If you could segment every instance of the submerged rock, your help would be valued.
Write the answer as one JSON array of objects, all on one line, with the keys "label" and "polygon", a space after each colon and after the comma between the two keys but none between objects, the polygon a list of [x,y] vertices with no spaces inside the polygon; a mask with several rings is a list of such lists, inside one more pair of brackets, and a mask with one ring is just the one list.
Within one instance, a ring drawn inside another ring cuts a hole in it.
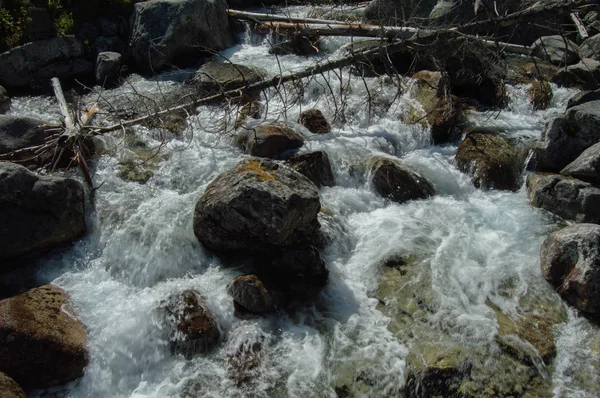
[{"label": "submerged rock", "polygon": [[279,248],[294,245],[311,238],[319,227],[317,216],[320,209],[319,195],[316,186],[302,175],[289,167],[269,160],[257,159],[248,159],[238,164],[236,168],[223,173],[210,183],[196,204],[194,216],[194,231],[199,240],[208,248],[219,251],[243,250],[260,251],[271,251],[274,247]]},{"label": "submerged rock", "polygon": [[88,352],[86,346],[86,329],[77,319],[69,297],[65,291],[53,285],[45,285],[14,297],[0,301],[0,370],[6,373],[26,389],[35,388],[47,388],[69,382],[81,377],[88,362]]},{"label": "submerged rock", "polygon": [[331,127],[321,111],[317,109],[310,109],[305,111],[304,111],[299,115],[298,122],[300,124],[307,128],[309,131],[315,134],[326,134],[331,131]]},{"label": "submerged rock", "polygon": [[236,143],[244,152],[253,156],[277,159],[285,157],[287,152],[300,148],[304,143],[304,138],[298,133],[288,126],[281,124],[263,124],[249,128],[242,128],[235,138]]},{"label": "submerged rock", "polygon": [[568,65],[573,64],[579,61],[579,47],[571,41],[560,35],[555,35],[551,36],[544,36],[535,41],[531,46],[532,54],[538,58],[545,59],[555,65]]},{"label": "submerged rock", "polygon": [[540,173],[528,175],[526,182],[529,200],[532,206],[539,207],[551,212],[561,217],[581,223],[589,222],[600,223],[600,188],[597,188],[588,183],[575,179],[556,174],[549,174]]},{"label": "submerged rock", "polygon": [[552,88],[548,82],[544,81],[536,80],[531,85],[528,91],[528,94],[534,110],[543,110],[547,108],[553,96]]},{"label": "submerged rock", "polygon": [[334,185],[334,178],[329,158],[326,152],[322,151],[316,151],[303,154],[294,155],[285,162],[295,170],[307,177],[318,187]]},{"label": "submerged rock", "polygon": [[263,347],[268,339],[261,333],[255,335],[249,334],[227,354],[227,362],[228,366],[227,370],[228,376],[232,379],[239,385],[259,375],[263,352]]},{"label": "submerged rock", "polygon": [[374,189],[382,196],[395,202],[402,203],[411,200],[429,198],[435,194],[435,190],[431,182],[417,172],[412,170],[403,164],[398,160],[377,156],[373,156],[368,160],[367,167],[371,176]]},{"label": "submerged rock", "polygon": [[227,4],[225,0],[156,0],[152,1],[136,3],[131,18],[131,32],[129,45],[131,57],[142,70],[149,73],[155,73],[173,64],[177,65],[191,59],[196,59],[213,51],[218,51],[232,46],[234,42],[227,15]]},{"label": "submerged rock", "polygon": [[250,274],[251,275],[243,275],[236,278],[229,283],[227,287],[227,293],[232,296],[235,302],[246,310],[258,314],[274,312],[279,308],[279,298],[269,290],[265,286],[258,276]]},{"label": "submerged rock", "polygon": [[479,188],[488,189],[517,190],[519,187],[519,182],[521,167],[517,152],[509,142],[499,134],[481,131],[469,132],[461,143],[455,157],[455,162],[458,169],[463,172],[471,175],[475,186]]},{"label": "submerged rock", "polygon": [[576,159],[559,172],[563,175],[572,177],[589,182],[597,186],[600,185],[600,142],[588,148]]},{"label": "submerged rock", "polygon": [[0,372],[0,398],[26,398],[25,394],[21,387],[11,378],[3,372]]},{"label": "submerged rock", "polygon": [[188,359],[199,353],[204,352],[212,348],[218,343],[221,334],[216,320],[214,316],[210,311],[201,295],[197,292],[193,290],[186,290],[179,294],[174,295],[169,298],[163,308],[166,316],[166,320],[171,342],[171,348],[173,352],[182,354]]},{"label": "submerged rock", "polygon": [[53,248],[63,243],[67,243],[80,236],[85,232],[84,193],[83,187],[77,180],[38,175],[17,164],[0,162],[0,260],[12,259],[35,251]]},{"label": "submerged rock", "polygon": [[540,253],[541,268],[545,278],[551,283],[562,297],[569,303],[584,312],[592,314],[599,314],[600,305],[600,226],[595,224],[574,224],[549,235],[542,245]]}]

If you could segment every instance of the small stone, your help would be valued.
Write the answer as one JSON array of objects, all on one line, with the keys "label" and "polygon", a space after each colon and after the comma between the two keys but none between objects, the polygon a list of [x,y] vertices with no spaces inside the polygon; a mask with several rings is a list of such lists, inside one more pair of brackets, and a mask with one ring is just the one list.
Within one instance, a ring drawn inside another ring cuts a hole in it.
[{"label": "small stone", "polygon": [[274,312],[278,309],[277,299],[265,286],[258,276],[254,275],[243,275],[236,278],[229,283],[227,287],[227,293],[232,296],[235,302],[247,310],[258,314]]},{"label": "small stone", "polygon": [[331,127],[320,110],[316,109],[312,109],[302,112],[299,116],[298,123],[302,125],[314,134],[326,134],[331,131]]}]

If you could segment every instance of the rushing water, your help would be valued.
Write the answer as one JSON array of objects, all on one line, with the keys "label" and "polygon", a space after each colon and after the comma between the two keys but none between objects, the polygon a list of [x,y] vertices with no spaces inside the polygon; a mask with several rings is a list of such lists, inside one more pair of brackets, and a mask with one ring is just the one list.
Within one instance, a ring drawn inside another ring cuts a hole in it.
[{"label": "rushing water", "polygon": [[[473,352],[496,352],[497,317],[487,302],[492,301],[506,313],[517,314],[520,298],[532,294],[562,307],[561,299],[548,288],[539,271],[539,247],[546,235],[561,225],[544,211],[530,207],[523,189],[517,192],[480,191],[452,165],[456,145],[432,146],[428,130],[420,125],[408,126],[399,118],[414,102],[409,95],[410,80],[403,82],[403,91],[378,78],[360,79],[345,71],[325,74],[306,83],[299,100],[292,89],[265,92],[262,99],[269,102],[267,119],[295,120],[300,110],[318,107],[335,126],[330,134],[315,136],[302,129],[307,142],[301,151],[324,150],[330,155],[337,185],[320,189],[322,205],[328,210],[321,223],[333,240],[323,255],[330,273],[329,283],[315,302],[291,314],[277,314],[249,320],[236,319],[231,298],[226,293],[226,284],[244,270],[225,265],[200,245],[192,230],[192,209],[208,183],[220,173],[234,166],[244,156],[233,146],[230,132],[235,112],[221,107],[206,107],[187,119],[185,132],[162,141],[164,131],[141,126],[102,138],[106,152],[92,163],[97,189],[94,204],[88,203],[88,234],[69,249],[44,260],[36,280],[61,285],[72,297],[79,316],[88,329],[89,364],[82,379],[53,392],[71,397],[271,396],[334,397],[346,388],[358,396],[401,396],[407,375],[407,357],[422,340],[450,341]],[[538,370],[554,396],[597,396],[600,345],[600,331],[569,309],[567,321],[555,327],[557,352],[553,368]],[[154,313],[162,300],[185,289],[198,289],[217,318],[224,338],[216,350],[190,360],[174,355]],[[427,329],[409,326],[400,333],[392,327],[393,315],[381,310],[379,292],[385,261],[396,255],[418,259],[420,289],[431,300],[433,309],[427,316]],[[436,197],[399,205],[378,197],[355,167],[370,154],[395,155],[421,170],[436,185]],[[510,106],[500,113],[470,113],[472,125],[499,128],[515,138],[538,138],[543,123],[563,110],[572,91],[554,87],[554,97],[548,111],[532,111],[523,85],[509,88]],[[241,44],[222,54],[233,62],[261,67],[271,76],[287,70],[298,70],[322,59],[316,57],[280,56],[277,63],[268,52],[267,40],[246,35]],[[133,91],[154,98],[180,92],[183,84],[169,77],[150,81],[134,76],[127,85],[101,94],[116,106],[126,106]],[[134,153],[124,147],[131,136],[150,154],[162,149],[152,162],[153,174],[144,185],[119,178],[120,164]],[[247,382],[238,385],[228,374],[228,358],[258,341],[260,364]],[[55,121],[58,106],[50,97],[15,98],[11,112]],[[325,44],[334,57],[340,56],[339,47],[349,40],[326,39]],[[98,93],[86,96],[85,101],[98,101]],[[108,123],[114,115],[101,116],[98,122]]]}]

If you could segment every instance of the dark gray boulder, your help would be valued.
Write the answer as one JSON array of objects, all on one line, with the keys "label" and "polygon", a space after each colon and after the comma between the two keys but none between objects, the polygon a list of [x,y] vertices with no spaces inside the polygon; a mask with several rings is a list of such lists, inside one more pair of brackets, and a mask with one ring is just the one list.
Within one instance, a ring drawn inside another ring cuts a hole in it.
[{"label": "dark gray boulder", "polygon": [[543,36],[534,42],[531,47],[532,54],[537,57],[548,61],[556,65],[570,65],[579,62],[579,47],[574,43],[568,39],[560,35],[554,35],[552,36]]},{"label": "dark gray boulder", "polygon": [[517,190],[520,186],[519,181],[521,168],[518,153],[511,143],[500,135],[495,133],[480,131],[469,132],[459,146],[455,159],[455,164],[459,170],[472,176],[473,182],[476,187],[486,189]]},{"label": "dark gray boulder", "polygon": [[285,162],[294,169],[307,177],[318,187],[327,186],[333,186],[335,183],[331,165],[327,153],[323,151],[317,151],[309,153],[294,155]]},{"label": "dark gray boulder", "polygon": [[211,51],[218,51],[232,46],[234,42],[227,15],[227,2],[223,0],[154,0],[135,4],[131,20],[130,53],[136,64],[147,73],[157,72],[171,65],[176,65],[204,55]]},{"label": "dark gray boulder", "polygon": [[372,156],[367,163],[367,168],[369,172],[373,186],[376,192],[382,196],[395,202],[402,203],[410,200],[423,199],[429,198],[435,194],[435,190],[431,182],[417,172],[409,168],[398,160],[377,156]]},{"label": "dark gray boulder", "polygon": [[194,220],[194,231],[199,240],[209,249],[223,251],[249,250],[259,252],[268,252],[276,248],[289,247],[311,239],[319,227],[317,216],[320,209],[319,195],[316,186],[305,177],[289,167],[270,160],[253,158],[241,162],[234,169],[224,172],[208,185],[195,207]]},{"label": "dark gray boulder", "polygon": [[600,226],[595,224],[575,224],[553,233],[543,242],[540,253],[540,261],[543,275],[566,301],[581,311],[591,314],[598,314],[600,310]]},{"label": "dark gray boulder", "polygon": [[580,56],[583,58],[591,58],[596,60],[600,60],[600,33],[599,33],[591,37],[589,37],[580,45]]},{"label": "dark gray boulder", "polygon": [[114,52],[103,52],[98,54],[96,62],[95,72],[96,82],[103,87],[111,87],[118,79],[120,70],[122,63],[122,58],[121,54]]},{"label": "dark gray boulder", "polygon": [[276,294],[270,291],[257,275],[250,274],[240,276],[231,281],[227,287],[227,293],[233,298],[234,302],[244,309],[256,314],[269,313],[277,311],[279,304],[279,300]]},{"label": "dark gray boulder", "polygon": [[242,128],[237,134],[235,140],[238,147],[248,154],[254,156],[278,159],[285,157],[287,152],[295,150],[301,147],[304,143],[304,138],[298,133],[288,126],[281,124],[270,124],[269,123],[247,128]]},{"label": "dark gray boulder", "polygon": [[[257,68],[228,62],[221,62],[209,61],[200,67],[195,75],[194,82],[200,96],[206,96],[240,88],[257,82],[261,80],[265,77],[265,73],[261,70]],[[246,97],[252,97],[252,93],[246,93]]]},{"label": "dark gray boulder", "polygon": [[535,153],[535,170],[542,171],[560,171],[579,156],[584,150],[600,141],[600,101],[589,101],[567,109],[566,114],[551,121],[544,130],[541,142]]},{"label": "dark gray boulder", "polygon": [[10,108],[11,104],[11,100],[6,89],[4,87],[0,86],[0,114],[7,113]]},{"label": "dark gray boulder", "polygon": [[0,301],[0,371],[5,372],[25,389],[38,388],[47,388],[63,384],[81,377],[88,362],[87,333],[84,325],[78,320],[70,298],[64,290],[54,285],[46,285],[28,291],[17,296]]},{"label": "dark gray boulder", "polygon": [[588,148],[576,159],[559,172],[563,175],[572,177],[598,185],[600,184],[600,143],[597,143]]},{"label": "dark gray boulder", "polygon": [[53,77],[66,78],[73,77],[88,76],[93,73],[93,64],[84,59],[84,44],[79,38],[61,36],[55,38],[28,43],[22,46],[14,48],[0,55],[0,83],[6,87],[25,87],[39,80],[47,80]]},{"label": "dark gray boulder", "polygon": [[83,187],[77,180],[38,175],[17,164],[0,162],[0,259],[5,260],[15,258],[38,250],[49,249],[61,244],[69,242],[85,233],[84,191]]},{"label": "dark gray boulder", "polygon": [[304,111],[299,115],[298,122],[300,124],[307,128],[308,130],[314,134],[327,134],[332,130],[330,125],[321,111],[317,109],[310,109],[305,111]]},{"label": "dark gray boulder", "polygon": [[586,182],[572,178],[556,174],[536,173],[527,176],[526,182],[529,200],[532,206],[542,208],[565,219],[573,220],[579,223],[600,223],[600,189]]},{"label": "dark gray boulder", "polygon": [[220,339],[221,333],[217,321],[207,306],[203,298],[197,291],[191,290],[186,290],[179,294],[174,295],[168,298],[163,304],[162,309],[164,312],[167,332],[168,331],[171,343],[171,348],[174,353],[180,354],[189,359],[196,355],[207,351],[214,347]]},{"label": "dark gray boulder", "polygon": [[560,69],[552,79],[553,82],[561,86],[577,88],[584,90],[593,90],[599,87],[600,77],[600,62],[589,58],[585,58],[577,63]]}]

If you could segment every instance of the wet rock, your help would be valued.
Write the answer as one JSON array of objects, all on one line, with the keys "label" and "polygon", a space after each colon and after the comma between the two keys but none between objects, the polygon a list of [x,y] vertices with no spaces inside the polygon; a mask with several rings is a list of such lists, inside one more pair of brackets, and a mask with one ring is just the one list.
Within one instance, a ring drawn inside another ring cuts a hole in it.
[{"label": "wet rock", "polygon": [[304,143],[303,137],[288,126],[281,124],[262,124],[257,126],[249,128],[242,128],[235,138],[236,143],[244,152],[253,156],[263,157],[275,159],[286,157],[286,152],[292,151],[301,147]]},{"label": "wet rock", "polygon": [[[8,94],[8,93],[4,87],[0,86],[0,114],[7,113],[10,108],[11,104],[11,100]],[[1,143],[2,139],[0,137],[0,145],[2,145]]]},{"label": "wet rock", "polygon": [[251,312],[259,314],[274,312],[278,309],[278,297],[265,287],[265,286],[258,276],[254,275],[243,275],[236,278],[229,283],[227,287],[227,293],[234,298],[234,302]]},{"label": "wet rock", "polygon": [[56,33],[52,16],[47,8],[37,7],[29,7],[27,11],[27,21],[25,29],[25,34],[30,41],[42,40],[56,37]]},{"label": "wet rock", "polygon": [[173,64],[177,65],[191,59],[195,59],[212,51],[218,51],[233,46],[234,40],[229,25],[227,13],[227,4],[225,0],[208,1],[204,0],[157,0],[149,2],[143,2],[135,4],[131,20],[130,51],[131,57],[141,69],[148,73],[157,72]]},{"label": "wet rock", "polygon": [[188,359],[192,358],[194,355],[205,352],[213,347],[218,343],[221,334],[216,320],[214,316],[208,308],[204,300],[200,294],[193,290],[186,290],[181,293],[169,297],[163,308],[165,315],[171,342],[171,348],[173,352],[181,354]]},{"label": "wet rock", "polygon": [[600,186],[600,142],[587,149],[576,159],[564,168],[561,172],[562,175],[573,177],[585,181],[589,182],[597,186]]},{"label": "wet rock", "polygon": [[45,285],[14,297],[0,301],[0,369],[26,389],[35,388],[46,388],[63,384],[81,377],[88,362],[88,354],[86,346],[86,329],[77,319],[69,297],[65,291],[53,285]]},{"label": "wet rock", "polygon": [[309,299],[314,297],[326,285],[329,273],[321,257],[318,249],[314,246],[304,245],[284,249],[277,255],[268,268],[262,267],[263,279],[268,278],[273,286],[278,286],[288,299]]},{"label": "wet rock", "polygon": [[550,102],[553,97],[553,93],[552,88],[547,81],[541,81],[537,80],[539,81],[534,81],[528,91],[528,94],[534,110],[543,110],[547,108]]},{"label": "wet rock", "polygon": [[103,87],[111,87],[118,79],[122,62],[122,58],[121,54],[114,52],[103,52],[98,54],[96,62],[95,72],[96,82]]},{"label": "wet rock", "polygon": [[40,80],[48,80],[53,77],[65,78],[86,76],[93,75],[93,65],[89,62],[84,60],[84,46],[82,41],[73,37],[60,36],[55,38],[28,43],[22,46],[14,48],[0,55],[0,83],[6,87],[26,87]]},{"label": "wet rock", "polygon": [[314,184],[301,174],[288,167],[269,160],[257,159],[248,159],[238,164],[236,168],[223,173],[210,183],[196,205],[194,216],[194,231],[199,240],[209,249],[221,251],[241,250],[262,251],[270,251],[275,247],[285,247],[297,244],[313,236],[319,227],[317,216],[320,209],[319,194]]},{"label": "wet rock", "polygon": [[499,134],[482,131],[469,132],[461,143],[455,157],[455,162],[458,169],[463,172],[471,175],[475,186],[479,188],[486,189],[517,190],[519,187],[520,169],[519,158],[516,150],[508,141]]},{"label": "wet rock", "polygon": [[241,127],[248,118],[254,119],[258,119],[262,118],[264,110],[264,106],[260,102],[256,101],[251,101],[253,102],[246,103],[241,109],[235,123],[235,128],[237,129]]},{"label": "wet rock", "polygon": [[256,336],[250,335],[239,343],[231,352],[228,352],[227,357],[228,369],[227,367],[228,376],[232,379],[239,385],[250,380],[259,375],[263,352],[263,348],[266,338],[262,333]]},{"label": "wet rock", "polygon": [[279,43],[273,45],[269,50],[269,54],[278,55],[286,55],[293,54],[303,56],[310,56],[319,53],[318,38],[304,36],[302,35],[295,35],[292,39]]},{"label": "wet rock", "polygon": [[600,226],[593,224],[574,224],[549,235],[542,245],[540,255],[542,272],[547,281],[551,283],[562,297],[573,306],[586,313],[597,314],[599,310],[600,296]]},{"label": "wet rock", "polygon": [[18,384],[14,380],[4,373],[0,371],[0,398],[27,398],[24,392]]},{"label": "wet rock", "polygon": [[544,130],[541,143],[535,154],[535,170],[542,171],[559,171],[573,161],[587,148],[600,141],[600,101],[590,101],[567,109],[565,116],[559,117],[550,122]]},{"label": "wet rock", "polygon": [[552,79],[553,82],[561,86],[578,88],[584,90],[593,90],[599,87],[600,75],[600,62],[589,58],[584,58],[579,63],[560,69]]},{"label": "wet rock", "polygon": [[588,38],[581,44],[579,53],[582,58],[591,58],[596,60],[600,60],[600,33]]},{"label": "wet rock", "polygon": [[424,177],[417,172],[412,170],[398,160],[376,156],[372,156],[367,163],[367,167],[371,176],[374,189],[382,196],[395,202],[402,203],[410,200],[423,199],[429,198],[435,194],[435,190],[432,184]]},{"label": "wet rock", "polygon": [[548,61],[555,65],[570,65],[579,62],[579,47],[571,41],[560,35],[554,35],[552,36],[544,36],[535,41],[531,46],[532,54],[537,57]]},{"label": "wet rock", "polygon": [[417,100],[421,106],[421,108],[412,107],[404,121],[409,124],[420,123],[424,122],[425,126],[431,128],[431,133],[434,143],[440,143],[447,142],[451,136],[452,131],[457,122],[459,117],[458,102],[457,98],[450,95],[450,89],[448,77],[440,72],[420,71],[411,77],[417,80],[411,89],[411,97]]},{"label": "wet rock", "polygon": [[83,186],[76,180],[57,177],[39,176],[22,166],[11,163],[0,163],[0,259],[10,259],[40,250],[49,249],[71,241],[85,233],[84,193]]},{"label": "wet rock", "polygon": [[569,99],[567,105],[567,109],[580,105],[587,102],[596,101],[600,101],[600,92],[594,91],[585,91],[583,92],[579,92]]},{"label": "wet rock", "polygon": [[331,131],[331,127],[321,111],[317,109],[310,109],[303,112],[299,115],[298,122],[300,124],[307,128],[309,131],[315,134],[326,134]]},{"label": "wet rock", "polygon": [[[263,79],[265,75],[263,71],[257,68],[228,62],[222,62],[209,61],[202,66],[196,73],[194,83],[200,96],[206,96],[240,88],[257,82]],[[245,93],[245,98],[241,100],[244,102],[255,99],[257,93]]]},{"label": "wet rock", "polygon": [[318,187],[335,185],[334,178],[329,158],[326,152],[322,151],[317,151],[308,153],[295,155],[286,161],[287,164],[300,173],[307,177]]},{"label": "wet rock", "polygon": [[575,179],[556,174],[549,174],[540,173],[528,175],[526,182],[529,200],[532,206],[539,207],[566,219],[581,223],[591,222],[596,223],[600,223],[600,188],[597,188],[588,183]]}]

